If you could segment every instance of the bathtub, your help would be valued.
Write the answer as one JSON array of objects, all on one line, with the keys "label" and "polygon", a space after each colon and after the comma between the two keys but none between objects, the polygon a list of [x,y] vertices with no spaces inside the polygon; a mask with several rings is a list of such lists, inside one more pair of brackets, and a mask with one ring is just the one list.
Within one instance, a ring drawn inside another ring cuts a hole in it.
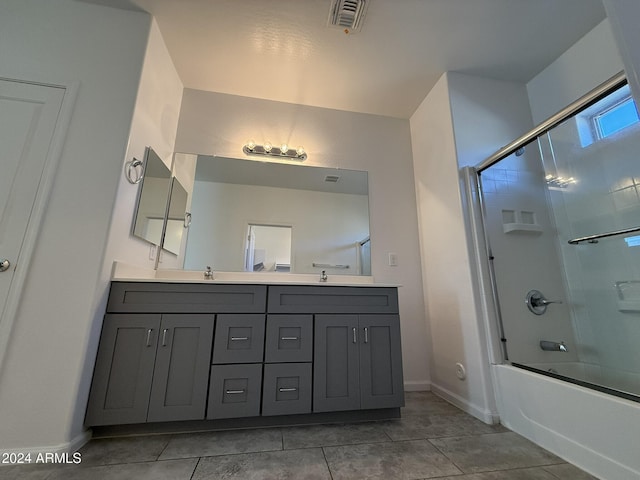
[{"label": "bathtub", "polygon": [[603,480],[640,480],[640,404],[509,365],[492,365],[492,372],[501,423],[505,426],[580,468]]}]

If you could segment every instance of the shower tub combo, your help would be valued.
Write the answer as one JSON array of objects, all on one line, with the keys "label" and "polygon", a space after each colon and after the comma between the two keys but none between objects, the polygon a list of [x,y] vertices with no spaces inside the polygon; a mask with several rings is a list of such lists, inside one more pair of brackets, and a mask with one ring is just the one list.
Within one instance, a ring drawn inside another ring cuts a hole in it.
[{"label": "shower tub combo", "polygon": [[486,302],[486,327],[492,334],[492,371],[501,421],[508,427],[596,475],[607,480],[640,478],[640,160],[640,120],[623,73],[602,85],[476,167],[463,169],[479,261],[479,284]]}]

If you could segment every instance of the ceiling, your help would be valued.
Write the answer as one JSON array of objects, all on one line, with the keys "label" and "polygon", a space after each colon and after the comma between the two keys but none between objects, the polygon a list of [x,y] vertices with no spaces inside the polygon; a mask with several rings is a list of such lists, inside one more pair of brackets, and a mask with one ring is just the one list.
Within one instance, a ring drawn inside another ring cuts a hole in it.
[{"label": "ceiling", "polygon": [[454,71],[491,78],[525,83],[542,70],[606,16],[601,0],[370,0],[361,32],[348,34],[327,24],[331,0],[83,0],[92,3],[147,11],[155,17],[184,86],[190,88],[305,105],[404,118],[410,117],[444,71]]}]

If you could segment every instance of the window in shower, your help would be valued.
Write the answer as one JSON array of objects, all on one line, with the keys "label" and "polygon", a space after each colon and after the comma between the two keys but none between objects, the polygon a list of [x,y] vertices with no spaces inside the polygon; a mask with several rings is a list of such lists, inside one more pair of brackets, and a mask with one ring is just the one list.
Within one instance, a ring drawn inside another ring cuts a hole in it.
[{"label": "window in shower", "polygon": [[580,146],[586,147],[598,141],[609,137],[628,128],[629,127],[640,122],[640,120],[634,99],[632,97],[628,84],[616,91],[612,93],[598,102],[586,109],[575,117],[575,123],[580,139]]},{"label": "window in shower", "polygon": [[630,126],[639,121],[638,114],[634,100],[630,97],[604,111],[593,118],[594,125],[597,130],[599,138],[606,138]]},{"label": "window in shower", "polygon": [[[490,250],[502,330],[509,362],[640,401],[640,248],[636,248],[640,241],[640,131],[637,115],[628,111],[635,104],[628,102],[628,86],[611,93],[599,102],[557,125],[525,146],[524,154],[517,157],[515,153],[480,172],[485,229]],[[504,227],[504,212],[532,211],[540,228],[535,232],[524,230],[508,231]],[[593,141],[595,148],[584,148],[583,131],[575,127],[589,118],[598,122],[602,142]],[[529,310],[526,302],[533,290],[541,292],[548,302],[542,315]],[[548,177],[574,179],[569,183],[549,183]]]}]

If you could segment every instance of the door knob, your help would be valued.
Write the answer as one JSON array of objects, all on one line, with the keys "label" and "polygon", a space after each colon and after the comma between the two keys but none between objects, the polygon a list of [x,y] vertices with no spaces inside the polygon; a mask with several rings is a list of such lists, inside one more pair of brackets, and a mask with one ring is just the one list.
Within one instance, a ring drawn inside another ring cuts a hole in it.
[{"label": "door knob", "polygon": [[9,260],[5,259],[0,259],[0,272],[4,272],[4,271],[8,270],[11,264],[10,264]]}]

